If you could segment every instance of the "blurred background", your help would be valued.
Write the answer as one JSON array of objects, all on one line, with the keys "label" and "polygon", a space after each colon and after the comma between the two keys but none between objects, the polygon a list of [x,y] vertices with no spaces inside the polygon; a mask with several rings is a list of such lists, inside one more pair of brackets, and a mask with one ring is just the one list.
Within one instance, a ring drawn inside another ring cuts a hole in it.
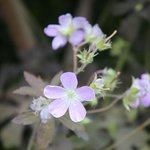
[{"label": "blurred background", "polygon": [[[97,69],[102,69],[105,67],[111,67],[121,72],[120,80],[122,82],[117,89],[118,91],[122,92],[130,86],[131,82],[131,76],[139,77],[140,74],[146,72],[150,72],[150,0],[107,0],[103,1],[97,0],[18,0],[0,0],[0,150],[20,150],[25,149],[29,138],[31,129],[30,126],[18,126],[11,123],[12,118],[18,113],[18,108],[28,101],[29,97],[22,97],[10,94],[12,91],[22,85],[26,84],[23,77],[23,71],[27,71],[40,76],[45,79],[49,80],[57,73],[61,70],[71,70],[71,54],[69,45],[54,52],[51,47],[51,39],[44,35],[43,30],[48,24],[58,24],[58,16],[66,13],[70,13],[74,16],[83,16],[87,18],[92,25],[98,23],[102,30],[106,35],[110,35],[114,30],[118,31],[117,35],[112,39],[112,49],[102,52],[95,58],[95,62],[87,67],[87,72],[80,75],[82,83],[86,82],[90,74]],[[74,149],[77,150],[102,150],[125,135],[125,134],[130,132],[148,118],[149,118],[150,110],[146,109],[142,109],[135,111],[127,112],[123,107],[122,103],[120,103],[110,110],[101,114],[91,115],[89,116],[94,122],[86,125],[87,131],[90,137],[90,142],[83,141],[75,136],[69,131],[61,136],[64,139],[57,141],[59,146],[55,149],[68,150]],[[149,150],[150,139],[149,138],[150,128],[146,126],[146,128],[116,147],[116,150]]]}]

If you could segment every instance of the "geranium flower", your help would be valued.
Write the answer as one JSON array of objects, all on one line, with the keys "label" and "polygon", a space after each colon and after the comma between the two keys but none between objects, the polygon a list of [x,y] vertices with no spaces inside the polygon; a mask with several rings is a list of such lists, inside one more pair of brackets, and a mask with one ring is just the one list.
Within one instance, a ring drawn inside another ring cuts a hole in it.
[{"label": "geranium flower", "polygon": [[130,105],[130,106],[135,107],[139,107],[137,106],[141,105],[145,107],[149,107],[150,105],[150,78],[149,74],[145,74],[147,73],[143,74],[142,73],[141,78],[138,78],[134,80],[133,81],[132,87],[136,88],[138,91],[135,101],[132,101]]},{"label": "geranium flower", "polygon": [[76,76],[75,73],[70,72],[66,72],[61,75],[60,80],[63,86],[64,87],[48,85],[44,88],[44,94],[47,98],[54,99],[49,105],[49,111],[54,117],[58,118],[64,115],[67,111],[69,108],[69,113],[71,120],[75,122],[79,122],[84,119],[86,115],[86,111],[82,103],[80,102],[87,101],[92,101],[95,97],[95,95],[94,90],[87,86],[83,86],[79,88],[77,88],[78,81]]},{"label": "geranium flower", "polygon": [[93,43],[93,41],[99,38],[103,35],[104,35],[98,24],[94,25],[93,27],[89,24],[85,24],[84,31],[85,29],[85,40],[88,42]]},{"label": "geranium flower", "polygon": [[71,14],[64,14],[66,15],[61,15],[59,18],[59,25],[52,24],[45,28],[44,31],[47,36],[54,37],[53,41],[52,42],[52,48],[56,50],[57,49],[64,46],[67,42],[68,41],[74,46],[79,44],[84,38],[84,34],[83,30],[82,30],[85,25],[86,23],[87,25],[87,20],[83,17],[78,17],[72,18]]}]

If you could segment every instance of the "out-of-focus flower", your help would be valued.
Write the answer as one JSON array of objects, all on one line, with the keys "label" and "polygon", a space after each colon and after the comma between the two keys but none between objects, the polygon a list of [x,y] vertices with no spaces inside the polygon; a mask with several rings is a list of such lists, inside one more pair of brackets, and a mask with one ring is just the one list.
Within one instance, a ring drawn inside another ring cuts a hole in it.
[{"label": "out-of-focus flower", "polygon": [[98,25],[99,24],[94,25],[93,28],[90,24],[86,24],[84,28],[85,32],[85,41],[90,42],[88,43],[93,43],[94,41],[95,40],[101,37],[102,35],[103,37],[103,32],[102,31]]},{"label": "out-of-focus flower", "polygon": [[108,93],[108,91],[110,92],[114,90],[116,87],[118,83],[118,74],[119,76],[118,72],[117,72],[111,68],[106,68],[102,70],[101,69],[99,73],[97,73],[97,75],[94,80],[91,84],[90,86],[94,89],[96,94],[103,97]]},{"label": "out-of-focus flower", "polygon": [[137,104],[136,107],[141,104],[142,105],[145,107],[149,107],[150,105],[150,75],[148,74],[142,74],[140,79],[135,79],[133,83],[133,87],[137,88],[139,92],[137,94],[137,99],[134,101],[136,101],[135,103]]},{"label": "out-of-focus flower", "polygon": [[71,14],[67,13],[69,14],[61,15],[59,18],[59,25],[52,24],[48,25],[49,26],[45,28],[44,31],[47,36],[54,37],[53,41],[52,42],[52,47],[53,49],[57,49],[64,46],[67,42],[68,41],[73,45],[75,46],[82,42],[84,38],[84,34],[83,27],[87,25],[85,24],[88,24],[86,19],[83,17],[76,17],[72,18]]},{"label": "out-of-focus flower", "polygon": [[131,87],[128,93],[127,97],[125,97],[124,102],[124,103],[128,109],[128,106],[135,108],[139,107],[141,105],[145,107],[149,107],[150,105],[150,75],[146,73],[144,74],[143,75],[142,73],[141,78],[139,78],[133,79],[133,82]]},{"label": "out-of-focus flower", "polygon": [[44,95],[48,98],[55,99],[49,105],[49,111],[54,117],[58,118],[64,115],[69,108],[69,113],[71,120],[75,122],[79,122],[83,120],[84,119],[86,115],[86,111],[82,103],[80,102],[86,101],[90,101],[94,99],[95,97],[95,95],[94,90],[87,86],[83,86],[79,88],[77,88],[78,81],[76,76],[75,73],[70,72],[66,72],[61,75],[60,80],[63,86],[64,87],[48,85],[44,88]]},{"label": "out-of-focus flower", "polygon": [[51,118],[51,115],[48,110],[48,105],[50,101],[47,99],[43,97],[39,97],[39,98],[33,100],[31,106],[30,104],[30,108],[34,111],[39,115],[42,122],[44,123],[48,122],[46,121]]}]

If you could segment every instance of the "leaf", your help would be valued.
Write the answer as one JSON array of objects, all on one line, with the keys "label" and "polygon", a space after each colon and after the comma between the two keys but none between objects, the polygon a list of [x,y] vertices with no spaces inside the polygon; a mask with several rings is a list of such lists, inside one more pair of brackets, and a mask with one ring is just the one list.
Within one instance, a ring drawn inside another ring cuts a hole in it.
[{"label": "leaf", "polygon": [[9,117],[17,112],[17,111],[16,107],[15,107],[11,105],[1,104],[0,107],[0,122]]},{"label": "leaf", "polygon": [[80,131],[81,129],[81,131],[84,130],[84,126],[82,124],[73,122],[69,117],[69,116],[70,115],[66,114],[62,117],[58,119],[65,125],[65,126],[71,130],[75,131],[76,130]]},{"label": "leaf", "polygon": [[64,71],[61,71],[59,72],[52,78],[51,83],[53,85],[59,85],[60,81],[60,77],[63,72]]},{"label": "leaf", "polygon": [[88,134],[86,133],[83,125],[79,123],[74,122],[70,119],[68,114],[66,114],[62,117],[58,119],[66,126],[66,127],[75,132],[76,135],[84,140],[88,140],[89,138],[88,139]]},{"label": "leaf", "polygon": [[6,149],[7,148],[13,148],[11,147],[15,146],[17,147],[21,145],[22,134],[23,126],[19,126],[15,124],[10,124],[4,128],[1,132],[1,138],[3,143]]},{"label": "leaf", "polygon": [[29,111],[25,112],[24,112],[20,114],[11,121],[16,124],[29,125],[34,123],[38,121],[38,116],[36,116],[33,112]]},{"label": "leaf", "polygon": [[40,96],[38,92],[37,94],[36,90],[35,92],[33,88],[26,86],[22,86],[24,87],[21,87],[17,89],[14,91],[12,92],[15,94],[23,95],[36,96]]},{"label": "leaf", "polygon": [[48,145],[51,144],[52,141],[54,136],[55,130],[55,122],[53,118],[50,118],[52,119],[48,119],[50,120],[46,123],[45,124],[43,123],[40,124],[38,130],[36,137],[36,141],[38,144],[39,149],[47,149]]},{"label": "leaf", "polygon": [[35,91],[39,93],[39,95],[43,95],[43,90],[46,84],[45,83],[40,77],[37,77],[27,72],[24,72],[24,75],[25,79],[28,83]]}]

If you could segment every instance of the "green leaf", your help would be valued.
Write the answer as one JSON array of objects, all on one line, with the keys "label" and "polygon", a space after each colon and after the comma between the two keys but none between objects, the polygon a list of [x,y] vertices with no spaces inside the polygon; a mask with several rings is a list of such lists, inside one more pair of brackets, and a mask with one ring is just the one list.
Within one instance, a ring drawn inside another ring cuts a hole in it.
[{"label": "green leaf", "polygon": [[7,148],[12,148],[13,146],[17,147],[21,145],[21,141],[22,137],[23,126],[19,126],[15,124],[8,124],[1,132],[1,139],[6,149]]},{"label": "green leaf", "polygon": [[24,72],[24,75],[25,79],[30,86],[38,93],[40,93],[38,94],[42,96],[43,94],[43,90],[46,84],[45,83],[40,77],[37,77],[27,72]]},{"label": "green leaf", "polygon": [[68,114],[66,114],[62,117],[58,119],[66,126],[66,127],[75,132],[77,136],[85,140],[88,140],[88,136],[86,132],[85,133],[85,129],[83,125],[79,123],[74,122],[70,119]]},{"label": "green leaf", "polygon": [[61,71],[59,72],[52,78],[51,83],[53,85],[59,85],[60,81],[60,77],[63,72],[64,71]]},{"label": "green leaf", "polygon": [[14,91],[12,92],[15,94],[23,95],[36,96],[40,96],[39,93],[36,92],[33,88],[26,86],[22,87],[21,87],[17,89]]},{"label": "green leaf", "polygon": [[29,125],[34,123],[38,121],[38,117],[39,116],[35,115],[36,114],[30,111],[26,111],[28,112],[24,112],[20,114],[11,121],[16,124]]}]

